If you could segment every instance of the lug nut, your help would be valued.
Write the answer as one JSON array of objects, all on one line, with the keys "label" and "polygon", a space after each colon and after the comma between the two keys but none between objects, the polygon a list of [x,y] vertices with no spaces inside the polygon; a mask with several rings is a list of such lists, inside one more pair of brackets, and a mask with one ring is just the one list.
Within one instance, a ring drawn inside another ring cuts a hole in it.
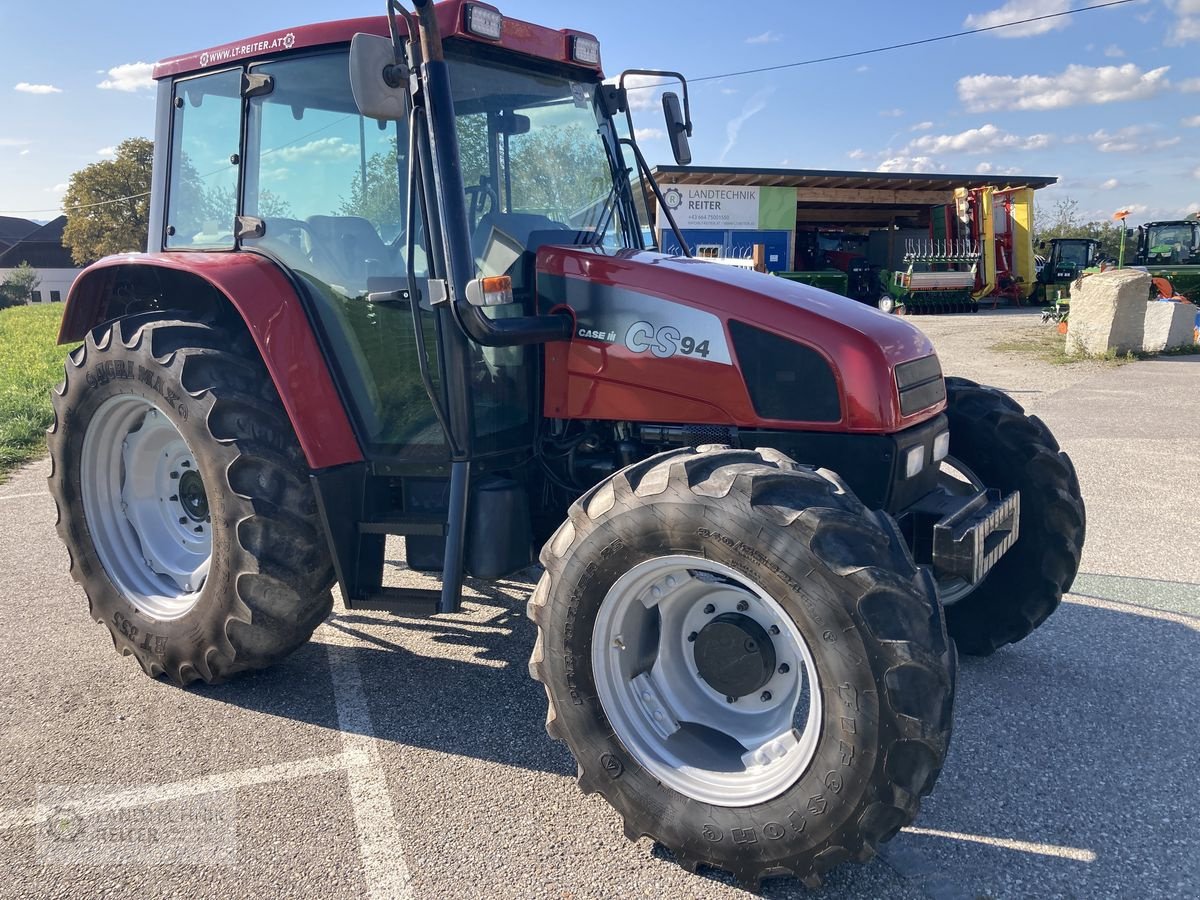
[{"label": "lug nut", "polygon": [[180,477],[179,472],[175,471],[172,471],[169,476],[171,479],[176,480]]},{"label": "lug nut", "polygon": [[771,625],[768,632],[772,635],[777,635],[781,632],[777,625]]},{"label": "lug nut", "polygon": [[790,666],[785,663],[778,666],[778,674],[787,674],[790,670]]},{"label": "lug nut", "polygon": [[727,703],[732,704],[736,702],[737,698],[729,694],[726,698]]},{"label": "lug nut", "polygon": [[179,521],[180,524],[186,524],[188,518],[184,517],[180,517],[178,521]]},{"label": "lug nut", "polygon": [[178,497],[177,495],[173,495],[168,499],[173,502],[178,502]]},{"label": "lug nut", "polygon": [[691,632],[686,639],[690,642],[695,642],[698,636],[698,632]]},{"label": "lug nut", "polygon": [[738,602],[736,607],[738,611],[743,612],[747,611],[749,608],[749,604],[746,600],[742,600]]},{"label": "lug nut", "polygon": [[181,462],[181,467],[185,468],[189,468],[191,467],[191,463],[189,461],[185,460]]},{"label": "lug nut", "polygon": [[770,691],[763,691],[760,697],[762,702],[767,702],[772,699],[772,695]]},{"label": "lug nut", "polygon": [[715,611],[715,606],[710,603],[705,605],[703,609],[703,613],[707,615],[712,615]]},{"label": "lug nut", "polygon": [[198,534],[203,532],[203,527],[199,525],[198,525],[194,527],[194,532]]}]

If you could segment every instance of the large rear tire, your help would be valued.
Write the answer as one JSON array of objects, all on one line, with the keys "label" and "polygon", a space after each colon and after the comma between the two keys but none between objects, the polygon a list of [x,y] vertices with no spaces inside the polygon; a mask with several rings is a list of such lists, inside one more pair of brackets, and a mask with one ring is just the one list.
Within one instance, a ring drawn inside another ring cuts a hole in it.
[{"label": "large rear tire", "polygon": [[93,617],[108,628],[117,651],[135,656],[145,672],[183,685],[198,678],[213,684],[242,671],[267,667],[306,642],[331,609],[332,570],[302,452],[273,386],[247,334],[160,313],[131,316],[95,329],[67,360],[65,381],[52,395],[55,417],[49,435],[52,469],[48,484],[58,510],[57,529],[69,552],[72,575],[85,589]]},{"label": "large rear tire", "polygon": [[547,732],[567,743],[578,762],[580,788],[601,793],[623,816],[628,837],[652,836],[693,872],[701,863],[721,867],[752,888],[765,877],[793,874],[815,887],[825,871],[848,859],[863,861],[914,817],[941,770],[950,737],[955,658],[931,578],[915,567],[891,518],[866,509],[833,473],[803,468],[775,451],[699,448],[661,454],[617,473],[580,499],[541,553],[546,570],[528,606],[539,632],[529,669],[548,691]]},{"label": "large rear tire", "polygon": [[1085,510],[1075,469],[1045,424],[1003,393],[962,378],[947,378],[950,457],[966,465],[986,487],[1020,492],[1019,538],[978,586],[946,607],[948,630],[963,653],[988,656],[1000,647],[1026,637],[1055,611],[1072,583],[1079,565],[1086,527]]}]

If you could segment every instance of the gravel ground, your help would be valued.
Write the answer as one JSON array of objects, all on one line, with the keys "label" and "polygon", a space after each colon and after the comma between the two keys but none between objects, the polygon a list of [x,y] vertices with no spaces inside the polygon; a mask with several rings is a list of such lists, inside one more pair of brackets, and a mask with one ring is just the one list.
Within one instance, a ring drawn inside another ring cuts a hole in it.
[{"label": "gravel ground", "polygon": [[[0,897],[220,897],[268,895],[339,897],[745,897],[719,877],[688,875],[648,841],[626,842],[618,818],[601,799],[579,794],[569,753],[544,733],[545,695],[525,674],[534,632],[522,613],[530,584],[475,585],[465,613],[436,620],[409,620],[337,609],[311,643],[276,668],[218,687],[181,690],[145,678],[132,661],[115,656],[105,631],[91,623],[54,532],[44,461],[21,470],[0,489],[0,655],[6,661],[0,693]],[[839,868],[816,895],[787,880],[767,884],[767,896],[845,898],[1195,897],[1200,894],[1198,797],[1200,565],[1193,536],[1200,489],[1193,461],[1200,456],[1200,357],[1179,357],[1118,367],[1101,364],[1056,365],[987,349],[1037,327],[1035,314],[1019,312],[914,319],[940,347],[945,371],[999,384],[1049,423],[1078,466],[1088,505],[1089,533],[1082,573],[1068,602],[1033,637],[986,660],[962,660],[953,747],[941,780],[917,821],[869,865]],[[72,787],[91,802],[82,812],[65,814],[47,802],[53,785]],[[171,847],[193,848],[191,858],[168,857]]]}]

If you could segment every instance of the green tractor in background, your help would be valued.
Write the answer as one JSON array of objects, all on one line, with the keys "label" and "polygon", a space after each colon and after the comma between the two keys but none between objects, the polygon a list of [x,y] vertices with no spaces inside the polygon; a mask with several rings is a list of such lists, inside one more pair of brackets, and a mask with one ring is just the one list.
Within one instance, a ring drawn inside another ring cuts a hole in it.
[{"label": "green tractor in background", "polygon": [[1181,220],[1152,222],[1139,226],[1136,231],[1136,248],[1132,265],[1146,268],[1153,277],[1169,280],[1177,295],[1182,295],[1194,301],[1200,300],[1200,218]]},{"label": "green tractor in background", "polygon": [[1065,308],[1070,296],[1070,286],[1082,273],[1099,265],[1101,241],[1089,238],[1057,238],[1038,244],[1038,251],[1044,251],[1048,242],[1050,251],[1045,262],[1037,273],[1037,283],[1031,298],[1032,304],[1053,307],[1043,312],[1043,321],[1058,321],[1065,317]]}]

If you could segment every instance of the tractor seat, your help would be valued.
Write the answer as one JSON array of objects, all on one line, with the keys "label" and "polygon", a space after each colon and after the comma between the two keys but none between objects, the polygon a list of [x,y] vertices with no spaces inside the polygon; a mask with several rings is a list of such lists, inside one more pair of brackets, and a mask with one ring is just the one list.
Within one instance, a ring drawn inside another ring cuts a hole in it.
[{"label": "tractor seat", "polygon": [[369,276],[392,274],[393,254],[368,219],[356,216],[328,216],[314,215],[305,220],[312,235],[312,256],[320,271],[330,283],[339,284],[349,289],[365,290]]}]

